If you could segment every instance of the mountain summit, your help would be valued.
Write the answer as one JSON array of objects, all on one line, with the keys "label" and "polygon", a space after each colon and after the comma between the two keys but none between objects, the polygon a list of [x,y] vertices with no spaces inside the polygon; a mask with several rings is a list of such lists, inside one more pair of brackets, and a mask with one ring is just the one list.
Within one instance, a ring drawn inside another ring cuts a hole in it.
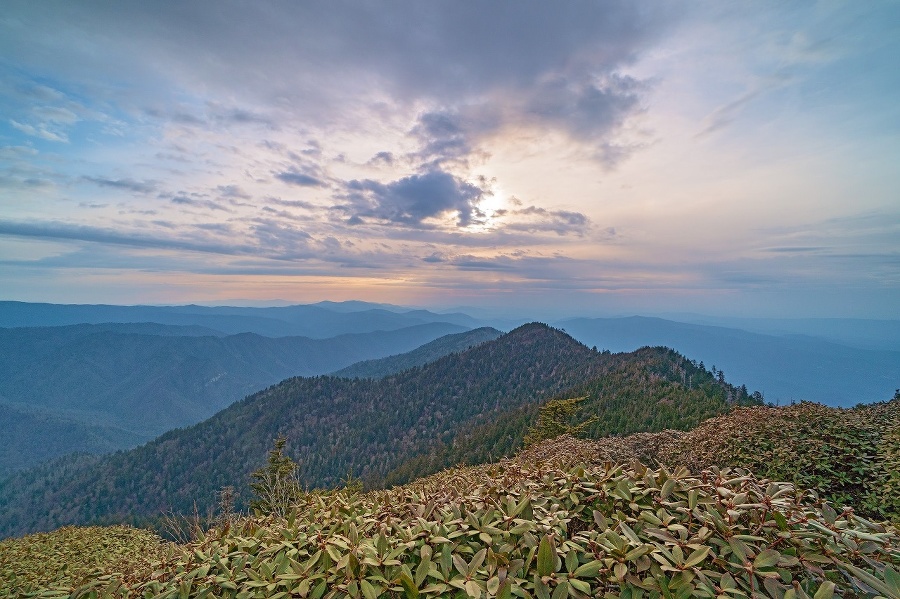
[{"label": "mountain summit", "polygon": [[[98,520],[120,520],[135,516],[151,517],[167,510],[190,512],[195,502],[201,510],[214,503],[216,490],[228,486],[244,489],[250,473],[262,464],[274,438],[285,435],[289,454],[300,463],[304,483],[310,486],[336,486],[350,471],[371,486],[383,485],[389,475],[396,481],[441,469],[446,459],[471,463],[510,454],[521,446],[526,431],[536,421],[542,406],[551,399],[586,395],[585,407],[607,423],[620,423],[621,432],[695,425],[702,419],[727,411],[731,402],[740,399],[738,391],[669,349],[651,347],[628,354],[599,353],[575,341],[563,331],[534,322],[468,350],[379,380],[328,377],[292,378],[250,396],[195,426],[170,432],[141,447],[78,466],[48,467],[16,476],[0,486],[0,533],[12,534]],[[609,432],[600,426],[595,433]]]}]

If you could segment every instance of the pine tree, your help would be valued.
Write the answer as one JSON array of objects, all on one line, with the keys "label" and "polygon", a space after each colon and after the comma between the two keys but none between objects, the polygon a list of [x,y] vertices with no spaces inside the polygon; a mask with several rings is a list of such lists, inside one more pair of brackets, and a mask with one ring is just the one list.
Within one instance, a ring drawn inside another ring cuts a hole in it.
[{"label": "pine tree", "polygon": [[275,440],[273,449],[269,451],[267,465],[255,471],[251,475],[250,487],[257,497],[250,502],[250,509],[257,514],[272,514],[283,518],[301,496],[302,491],[298,475],[299,465],[282,451],[287,441],[283,435]]},{"label": "pine tree", "polygon": [[575,398],[550,400],[540,409],[537,423],[527,431],[524,442],[527,447],[544,440],[554,438],[564,434],[577,436],[598,419],[595,415],[586,421],[576,425],[571,424],[572,419],[576,412],[579,404],[586,400],[587,396]]}]

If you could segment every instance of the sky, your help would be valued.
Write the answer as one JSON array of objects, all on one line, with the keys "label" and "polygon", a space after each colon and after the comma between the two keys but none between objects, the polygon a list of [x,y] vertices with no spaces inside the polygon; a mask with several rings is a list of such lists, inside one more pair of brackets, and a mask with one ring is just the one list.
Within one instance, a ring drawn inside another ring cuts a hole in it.
[{"label": "sky", "polygon": [[900,318],[900,1],[796,2],[474,2],[469,0],[417,2],[26,2],[6,1],[0,17],[0,299],[62,303],[164,304],[193,302],[361,300],[430,307],[466,306],[572,315],[686,312],[743,316]]}]

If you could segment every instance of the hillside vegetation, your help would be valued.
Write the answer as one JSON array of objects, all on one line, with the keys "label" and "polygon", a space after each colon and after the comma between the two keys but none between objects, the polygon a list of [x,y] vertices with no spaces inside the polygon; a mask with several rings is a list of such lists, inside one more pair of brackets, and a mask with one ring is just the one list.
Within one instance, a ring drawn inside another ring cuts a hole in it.
[{"label": "hillside vegetation", "polygon": [[[836,509],[816,492],[766,478],[747,470],[712,467],[692,473],[682,467],[621,465],[639,457],[651,463],[672,455],[706,427],[741,423],[753,409],[716,419],[688,433],[675,431],[587,441],[564,436],[542,442],[500,463],[454,468],[391,490],[359,493],[350,489],[302,494],[286,517],[234,517],[183,548],[164,551],[160,539],[149,549],[159,560],[148,570],[145,561],[110,560],[87,581],[62,570],[51,586],[83,598],[94,592],[117,596],[173,597],[422,597],[515,597],[549,599],[600,597],[770,597],[776,599],[850,597],[900,597],[900,536],[894,527],[861,517],[851,509]],[[803,443],[810,429],[799,428],[782,432]],[[5,585],[8,595],[28,596],[21,578],[19,587]],[[28,538],[6,543],[21,554]],[[862,410],[851,415],[861,422],[874,412]],[[703,455],[715,460],[716,445]],[[787,413],[783,422],[799,423]]]},{"label": "hillside vegetation", "polygon": [[697,470],[715,464],[744,466],[765,477],[796,482],[799,487],[815,489],[830,502],[838,506],[851,506],[859,513],[874,519],[893,519],[900,524],[900,391],[892,401],[858,406],[852,409],[838,409],[807,402],[779,408],[759,407],[738,409],[728,416],[709,420],[683,436],[679,442],[670,446],[660,458],[668,463],[684,464]]},{"label": "hillside vegetation", "polygon": [[[146,521],[170,510],[188,514],[196,505],[202,513],[214,505],[217,491],[226,486],[244,489],[250,473],[263,461],[274,437],[286,436],[290,455],[302,465],[303,484],[309,487],[334,487],[351,472],[372,488],[428,474],[456,463],[481,463],[515,453],[546,400],[588,392],[595,410],[614,427],[630,423],[632,430],[658,430],[675,426],[690,428],[705,418],[727,412],[736,403],[751,401],[742,392],[671,350],[651,347],[628,354],[600,353],[545,325],[531,324],[470,349],[379,380],[325,377],[289,379],[239,402],[195,427],[173,431],[137,449],[81,464],[68,461],[64,466],[23,473],[0,484],[0,535],[21,534],[76,523]],[[238,505],[245,505],[248,497],[239,493]]]}]

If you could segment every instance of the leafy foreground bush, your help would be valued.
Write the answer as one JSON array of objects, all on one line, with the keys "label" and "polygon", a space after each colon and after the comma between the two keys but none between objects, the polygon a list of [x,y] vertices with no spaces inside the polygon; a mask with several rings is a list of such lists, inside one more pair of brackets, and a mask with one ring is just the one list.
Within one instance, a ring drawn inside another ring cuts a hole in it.
[{"label": "leafy foreground bush", "polygon": [[813,489],[835,506],[851,505],[859,514],[878,520],[891,519],[900,524],[900,397],[891,401],[864,405],[849,409],[832,408],[808,402],[778,408],[770,407],[737,408],[729,415],[707,420],[691,431],[683,434],[678,441],[662,448],[658,460],[668,464],[683,464],[695,470],[714,465],[739,465],[769,479],[793,481],[798,487]]},{"label": "leafy foreground bush", "polygon": [[285,519],[246,518],[191,545],[185,555],[162,562],[150,577],[104,577],[76,591],[74,596],[105,593],[149,597],[410,597],[536,597],[542,599],[597,597],[761,597],[822,599],[834,596],[900,597],[900,537],[895,529],[870,522],[847,510],[840,513],[789,484],[763,481],[744,470],[709,470],[692,477],[687,471],[614,466],[559,470],[551,464],[507,461],[492,465],[450,470],[398,489],[362,494],[344,492],[312,493]]},{"label": "leafy foreground bush", "polygon": [[69,526],[49,533],[36,534],[0,542],[0,597],[36,596],[48,597],[67,596],[72,589],[109,572],[128,571],[134,576],[149,575],[153,572],[152,563],[157,563],[175,549],[150,531],[124,526],[98,527],[73,527]]}]

